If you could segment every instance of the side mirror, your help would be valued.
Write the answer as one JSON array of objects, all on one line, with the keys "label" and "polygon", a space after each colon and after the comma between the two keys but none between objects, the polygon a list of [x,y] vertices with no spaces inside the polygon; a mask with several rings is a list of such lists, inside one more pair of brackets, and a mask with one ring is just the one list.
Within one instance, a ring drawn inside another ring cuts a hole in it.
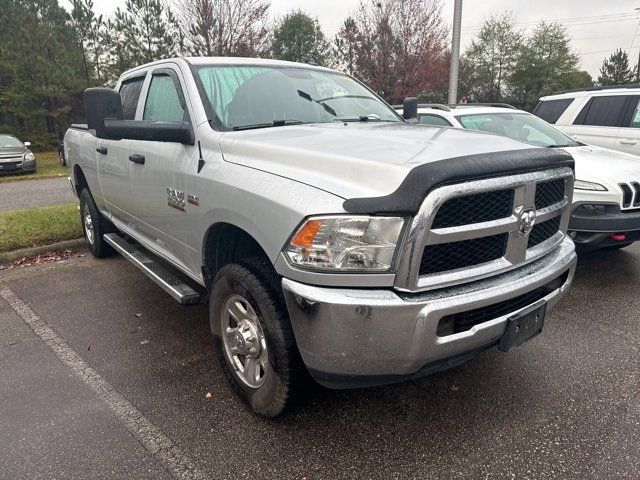
[{"label": "side mirror", "polygon": [[31,142],[24,142],[24,146],[28,148],[32,147],[31,146]]},{"label": "side mirror", "polygon": [[97,138],[109,138],[105,130],[104,121],[107,119],[122,120],[122,106],[120,93],[112,89],[104,88],[90,88],[85,90],[84,95],[84,101],[88,130],[95,130]]},{"label": "side mirror", "polygon": [[104,131],[109,139],[125,139],[166,142],[178,143],[188,145],[195,145],[195,136],[191,124],[183,122],[156,122],[129,120],[122,120],[104,119]]},{"label": "side mirror", "polygon": [[416,97],[408,97],[404,99],[403,106],[403,118],[406,120],[417,120],[418,110],[418,101]]}]

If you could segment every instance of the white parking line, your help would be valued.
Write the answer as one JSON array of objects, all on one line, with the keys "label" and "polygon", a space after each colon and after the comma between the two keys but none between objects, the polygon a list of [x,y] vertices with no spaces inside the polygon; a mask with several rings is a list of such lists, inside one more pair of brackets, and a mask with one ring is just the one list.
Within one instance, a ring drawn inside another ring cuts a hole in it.
[{"label": "white parking line", "polygon": [[161,429],[149,420],[130,402],[111,385],[80,356],[55,331],[50,325],[43,320],[10,289],[0,284],[0,295],[41,340],[51,349],[60,360],[64,364],[88,386],[93,390],[112,412],[117,419],[170,473],[174,478],[182,480],[198,480],[207,478],[172,439],[167,436]]}]

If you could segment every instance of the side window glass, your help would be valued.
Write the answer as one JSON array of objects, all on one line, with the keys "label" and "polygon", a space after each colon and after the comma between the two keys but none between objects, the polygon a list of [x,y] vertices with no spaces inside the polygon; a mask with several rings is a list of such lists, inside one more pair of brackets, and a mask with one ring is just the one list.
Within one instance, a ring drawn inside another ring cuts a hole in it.
[{"label": "side window glass", "polygon": [[187,116],[185,111],[181,104],[180,99],[176,85],[173,79],[167,75],[162,74],[153,76],[149,88],[145,105],[143,120],[161,122],[181,122],[187,120]]},{"label": "side window glass", "polygon": [[612,96],[601,96],[591,98],[577,117],[573,124],[582,125],[617,127],[622,126],[625,107],[627,100],[627,96],[623,95],[616,95]]},{"label": "side window glass", "polygon": [[567,99],[548,100],[539,102],[533,112],[533,114],[546,121],[551,124],[555,124],[568,107],[574,100],[574,98],[565,98]]},{"label": "side window glass", "polygon": [[450,122],[440,116],[427,114],[420,114],[419,117],[419,122],[420,124],[440,126],[452,126]]},{"label": "side window glass", "polygon": [[125,81],[120,88],[120,92],[122,101],[123,119],[126,120],[134,120],[135,118],[137,108],[140,95],[144,81],[144,77],[139,77],[134,79]]},{"label": "side window glass", "polygon": [[640,128],[640,99],[636,104],[635,108],[631,117],[631,120],[629,126],[632,128]]}]

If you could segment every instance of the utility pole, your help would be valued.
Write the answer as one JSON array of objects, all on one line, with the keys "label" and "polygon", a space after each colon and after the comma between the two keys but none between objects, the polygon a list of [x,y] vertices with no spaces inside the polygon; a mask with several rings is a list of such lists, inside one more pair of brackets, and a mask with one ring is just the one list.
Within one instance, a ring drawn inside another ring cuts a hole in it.
[{"label": "utility pole", "polygon": [[457,95],[459,72],[460,46],[462,10],[462,0],[455,0],[454,9],[452,41],[449,84],[448,99],[448,104],[453,104],[457,103]]},{"label": "utility pole", "polygon": [[[636,67],[636,82],[640,82],[640,49],[639,47],[638,59],[638,63]],[[635,8],[636,14],[637,16],[640,16],[640,7],[639,8]],[[640,17],[638,19],[638,21],[640,21]]]}]

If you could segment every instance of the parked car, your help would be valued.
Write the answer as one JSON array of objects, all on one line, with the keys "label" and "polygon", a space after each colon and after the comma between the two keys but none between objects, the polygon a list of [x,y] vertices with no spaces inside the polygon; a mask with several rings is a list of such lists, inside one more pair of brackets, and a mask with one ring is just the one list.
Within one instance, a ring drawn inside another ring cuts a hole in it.
[{"label": "parked car", "polygon": [[31,144],[28,142],[23,143],[14,136],[6,134],[0,134],[0,175],[4,175],[28,173],[34,173],[36,170],[36,158],[30,149]]},{"label": "parked car", "polygon": [[345,388],[383,384],[426,375],[457,365],[496,345],[505,352],[540,333],[546,312],[569,289],[576,263],[574,244],[566,233],[573,190],[573,158],[561,150],[535,148],[507,138],[451,129],[444,131],[409,124],[373,92],[352,77],[329,69],[273,60],[226,58],[184,58],[154,62],[125,72],[114,89],[90,89],[84,94],[88,123],[68,129],[64,142],[88,247],[97,258],[118,251],[184,305],[200,301],[197,284],[207,291],[211,328],[221,366],[237,392],[258,414],[272,418],[302,395],[308,374],[326,387]]},{"label": "parked car", "polygon": [[577,140],[587,144],[598,146],[636,155],[640,155],[640,84],[619,86],[596,87],[554,95],[546,96],[541,98],[533,113],[548,122],[554,124],[560,129]]},{"label": "parked car", "polygon": [[625,247],[640,239],[640,163],[638,158],[632,155],[577,142],[558,129],[530,113],[502,104],[486,106],[467,104],[449,107],[444,105],[423,105],[418,108],[419,123],[477,130],[504,136],[540,147],[562,149],[570,153],[575,160],[575,173],[574,200],[569,231],[577,246],[584,250],[600,248],[616,249]]}]

